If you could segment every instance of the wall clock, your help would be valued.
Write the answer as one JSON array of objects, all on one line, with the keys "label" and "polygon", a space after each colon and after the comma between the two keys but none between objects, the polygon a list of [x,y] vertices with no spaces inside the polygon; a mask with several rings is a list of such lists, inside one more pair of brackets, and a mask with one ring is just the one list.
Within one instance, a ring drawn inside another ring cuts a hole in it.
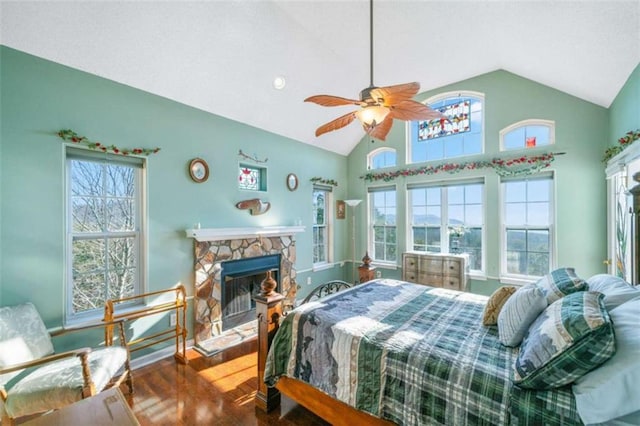
[{"label": "wall clock", "polygon": [[298,185],[298,179],[296,175],[292,173],[291,173],[287,175],[286,182],[287,187],[290,191],[294,191],[297,189]]},{"label": "wall clock", "polygon": [[190,163],[189,168],[189,172],[192,180],[198,183],[201,183],[207,180],[209,175],[209,169],[206,161],[200,158],[194,158]]}]

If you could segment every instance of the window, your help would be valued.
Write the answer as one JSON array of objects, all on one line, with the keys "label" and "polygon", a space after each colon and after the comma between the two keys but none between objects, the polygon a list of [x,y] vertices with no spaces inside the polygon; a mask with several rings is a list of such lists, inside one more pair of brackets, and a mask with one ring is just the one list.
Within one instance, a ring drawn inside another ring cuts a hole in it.
[{"label": "window", "polygon": [[142,292],[143,254],[142,246],[144,225],[143,205],[144,159],[94,153],[89,151],[67,148],[67,233],[69,237],[67,251],[68,285],[66,315],[67,321],[102,315],[106,300],[132,296]]},{"label": "window", "polygon": [[395,263],[397,260],[397,238],[396,215],[396,191],[395,187],[379,187],[375,188],[369,188],[369,195],[371,232],[370,239],[372,243],[372,249],[370,255],[373,260],[382,262]]},{"label": "window", "polygon": [[445,185],[435,185],[417,184],[409,185],[408,191],[410,234],[410,246],[413,251],[436,253],[469,253],[470,270],[483,271],[484,187],[484,182],[470,182]]},{"label": "window", "polygon": [[409,163],[415,163],[440,160],[483,153],[483,111],[484,95],[476,92],[456,92],[454,93],[445,93],[428,99],[425,103],[432,108],[441,112],[449,120],[413,121],[408,123],[409,141]]},{"label": "window", "polygon": [[369,154],[367,159],[368,163],[368,167],[370,170],[396,166],[396,150],[392,148],[384,147],[385,148],[380,148],[373,151]]},{"label": "window", "polygon": [[553,239],[552,216],[552,175],[541,176],[541,177],[518,180],[503,180],[502,185],[503,209],[503,234],[502,273],[506,276],[513,276],[517,278],[532,278],[546,275],[552,268],[552,243]]},{"label": "window", "polygon": [[554,143],[555,133],[555,122],[547,120],[526,120],[510,125],[499,132],[501,150],[510,150],[515,149],[530,148],[549,145]]},{"label": "window", "polygon": [[313,262],[314,266],[326,264],[330,261],[330,237],[329,222],[331,194],[331,187],[317,186],[314,185],[313,192]]},{"label": "window", "polygon": [[267,191],[266,182],[266,168],[248,165],[240,163],[238,171],[238,188],[242,190],[259,191]]}]

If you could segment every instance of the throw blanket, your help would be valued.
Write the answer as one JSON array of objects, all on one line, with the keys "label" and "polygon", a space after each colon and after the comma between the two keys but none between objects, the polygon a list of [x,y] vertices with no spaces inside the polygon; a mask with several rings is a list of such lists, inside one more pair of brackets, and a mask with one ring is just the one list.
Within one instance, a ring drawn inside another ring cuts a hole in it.
[{"label": "throw blanket", "polygon": [[508,423],[512,368],[518,350],[499,344],[496,327],[482,327],[481,318],[487,297],[391,280],[376,280],[301,306],[286,317],[274,339],[266,364],[265,381],[272,386],[281,374],[299,379],[356,408],[399,424],[444,424],[503,425]]}]

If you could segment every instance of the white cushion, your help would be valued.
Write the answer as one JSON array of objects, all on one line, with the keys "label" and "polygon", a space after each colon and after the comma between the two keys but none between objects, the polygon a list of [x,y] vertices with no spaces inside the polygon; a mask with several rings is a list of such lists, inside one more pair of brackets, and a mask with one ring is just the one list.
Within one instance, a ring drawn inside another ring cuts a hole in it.
[{"label": "white cushion", "polygon": [[609,310],[613,309],[630,300],[640,296],[640,287],[633,286],[621,278],[607,274],[599,274],[593,276],[587,280],[589,290],[599,292],[605,295],[604,301],[605,307]]},{"label": "white cushion", "polygon": [[[72,357],[24,370],[6,384],[8,395],[4,410],[12,417],[18,417],[49,410],[63,407],[81,399],[83,382],[81,363],[78,357]],[[89,353],[89,363],[92,379],[98,392],[102,390],[123,366],[127,358],[127,352],[125,348],[117,346],[103,348]]]},{"label": "white cushion", "polygon": [[578,379],[572,387],[576,400],[577,409],[583,422],[587,424],[607,422],[616,418],[640,411],[640,345],[640,330],[639,326],[640,310],[640,298],[636,298],[623,304],[609,312],[614,328],[617,348],[615,355],[599,367]]}]

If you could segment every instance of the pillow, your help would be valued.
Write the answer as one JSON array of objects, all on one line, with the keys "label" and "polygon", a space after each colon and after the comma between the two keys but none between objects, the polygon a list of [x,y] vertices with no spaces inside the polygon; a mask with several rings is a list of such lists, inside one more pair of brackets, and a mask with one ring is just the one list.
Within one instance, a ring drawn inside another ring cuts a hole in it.
[{"label": "pillow", "polygon": [[499,339],[502,344],[506,346],[515,346],[519,345],[530,325],[547,306],[547,301],[540,288],[533,284],[529,284],[517,290],[505,303],[498,316],[498,329]]},{"label": "pillow", "polygon": [[536,282],[536,284],[543,292],[549,305],[561,298],[569,294],[579,291],[584,291],[588,289],[587,283],[576,275],[574,268],[559,268],[546,275]]},{"label": "pillow", "polygon": [[531,325],[522,343],[515,365],[514,382],[522,388],[541,389],[549,389],[569,384],[606,361],[614,355],[616,348],[612,321],[604,305],[604,295],[596,292],[578,292],[566,296],[550,305]]},{"label": "pillow", "polygon": [[495,325],[497,324],[498,316],[501,310],[506,302],[516,290],[516,287],[512,286],[502,286],[495,291],[490,297],[484,310],[482,324],[486,326]]},{"label": "pillow", "polygon": [[623,279],[609,274],[598,274],[586,280],[590,291],[595,291],[605,294],[604,302],[608,312],[627,301],[640,296],[640,287],[636,287],[631,285]]},{"label": "pillow", "polygon": [[620,306],[611,310],[610,314],[616,337],[616,352],[614,356],[598,368],[577,379],[572,389],[575,396],[578,413],[585,424],[608,422],[613,419],[633,413],[640,417],[640,393],[637,388],[640,381],[640,335],[638,323],[640,316],[640,298],[636,298]]}]

